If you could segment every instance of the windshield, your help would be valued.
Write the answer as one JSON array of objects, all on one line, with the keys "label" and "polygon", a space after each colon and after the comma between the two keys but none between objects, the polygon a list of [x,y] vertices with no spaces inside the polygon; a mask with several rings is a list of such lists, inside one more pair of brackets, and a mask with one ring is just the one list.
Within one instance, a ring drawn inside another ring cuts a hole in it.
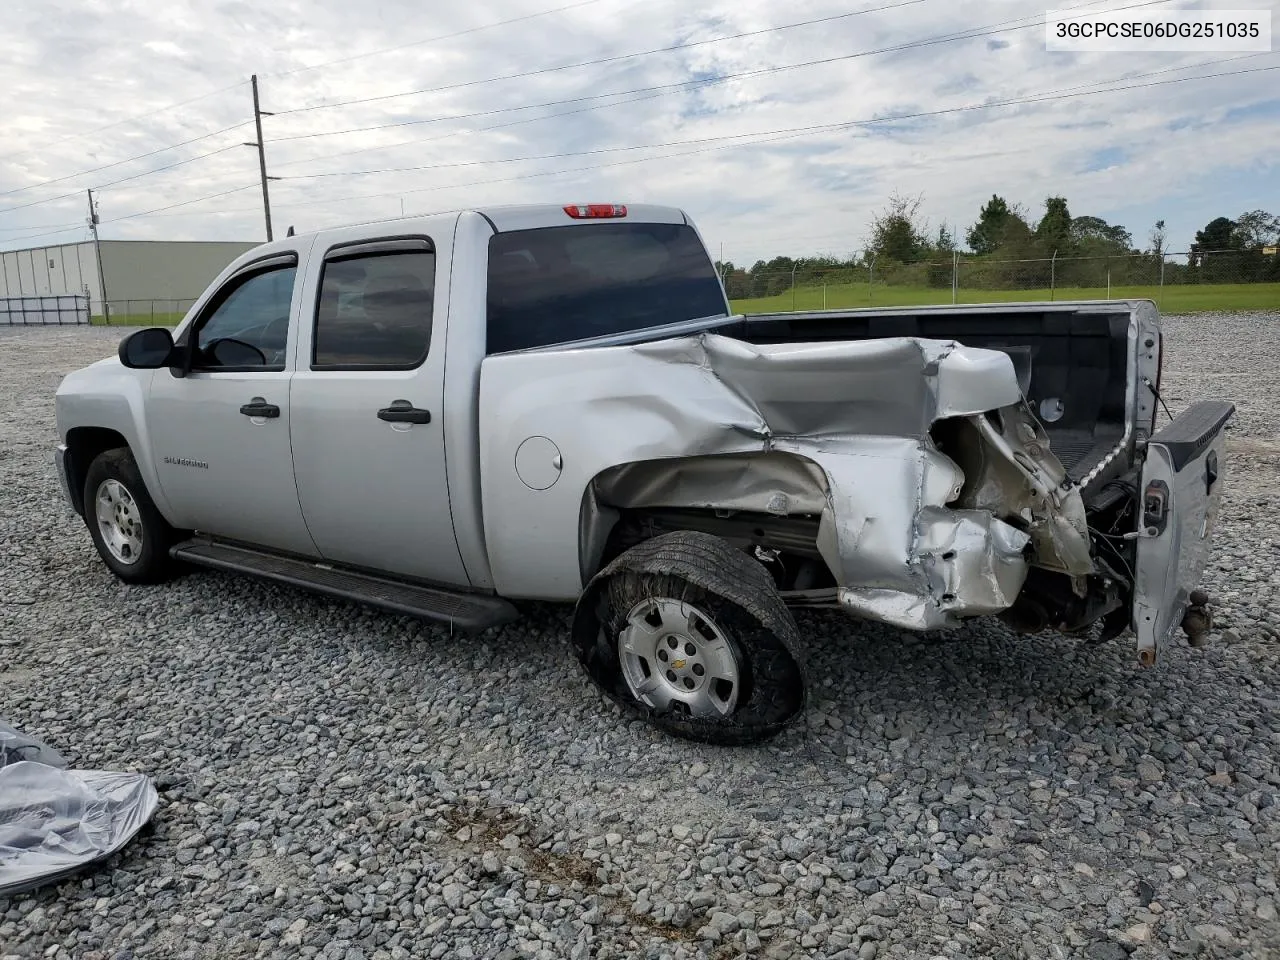
[{"label": "windshield", "polygon": [[488,278],[487,353],[492,353],[575,341],[708,317],[728,315],[727,305],[714,267],[695,231],[685,224],[638,223],[600,223],[499,233],[490,240]]}]

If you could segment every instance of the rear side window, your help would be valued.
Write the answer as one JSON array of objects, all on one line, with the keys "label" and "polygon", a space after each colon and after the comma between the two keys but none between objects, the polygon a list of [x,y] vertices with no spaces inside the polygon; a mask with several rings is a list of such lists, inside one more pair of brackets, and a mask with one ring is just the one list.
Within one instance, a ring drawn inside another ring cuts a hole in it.
[{"label": "rear side window", "polygon": [[410,369],[419,365],[428,353],[432,329],[436,258],[433,249],[359,254],[328,259],[323,266],[314,337],[312,369]]},{"label": "rear side window", "polygon": [[713,265],[692,227],[682,224],[630,223],[596,223],[495,234],[489,245],[487,324],[487,352],[492,353],[568,342],[726,314],[726,303]]}]

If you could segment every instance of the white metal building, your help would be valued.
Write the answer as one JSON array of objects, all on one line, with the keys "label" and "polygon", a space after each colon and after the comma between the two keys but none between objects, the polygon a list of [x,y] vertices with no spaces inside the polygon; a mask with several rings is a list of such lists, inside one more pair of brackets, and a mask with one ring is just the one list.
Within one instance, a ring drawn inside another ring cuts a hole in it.
[{"label": "white metal building", "polygon": [[104,296],[113,313],[136,313],[148,302],[187,304],[194,300],[228,263],[243,252],[257,246],[259,242],[150,241],[102,240],[96,245],[91,241],[0,252],[0,299],[73,295],[88,296],[93,314],[101,315]]}]

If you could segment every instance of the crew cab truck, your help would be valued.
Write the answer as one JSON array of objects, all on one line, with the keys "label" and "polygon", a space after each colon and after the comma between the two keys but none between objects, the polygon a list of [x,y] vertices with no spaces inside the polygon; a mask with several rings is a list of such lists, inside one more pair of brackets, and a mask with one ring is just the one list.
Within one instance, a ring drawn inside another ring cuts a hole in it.
[{"label": "crew cab truck", "polygon": [[56,392],[57,464],[67,497],[111,572],[128,583],[156,583],[194,565],[252,575],[480,631],[519,617],[521,600],[575,603],[568,643],[588,676],[611,699],[677,736],[740,744],[771,737],[803,713],[806,697],[805,644],[791,610],[823,607],[908,630],[932,631],[995,615],[1031,636],[1047,629],[1102,640],[1133,630],[1141,664],[1152,665],[1179,625],[1198,644],[1210,629],[1208,598],[1197,590],[1222,494],[1229,401],[1198,402],[1161,427],[1157,424],[1162,345],[1158,313],[1150,301],[1035,303],[734,316],[699,233],[681,210],[649,205],[503,206],[353,226],[275,240],[238,257],[212,284],[175,329],[144,329],[123,338],[117,355],[67,375]]}]

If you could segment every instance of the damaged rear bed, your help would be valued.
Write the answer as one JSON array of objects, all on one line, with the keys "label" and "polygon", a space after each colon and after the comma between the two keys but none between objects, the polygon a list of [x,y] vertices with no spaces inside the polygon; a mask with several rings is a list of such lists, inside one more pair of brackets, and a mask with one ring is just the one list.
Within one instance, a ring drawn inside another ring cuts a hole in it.
[{"label": "damaged rear bed", "polygon": [[[802,315],[731,320],[688,335],[521,351],[485,359],[480,394],[486,535],[500,588],[561,600],[575,596],[585,578],[627,546],[665,528],[698,528],[749,548],[778,571],[779,587],[792,605],[838,606],[860,616],[916,631],[953,626],[965,618],[1000,613],[1013,607],[1034,568],[1080,599],[1098,570],[1092,558],[1082,480],[1104,482],[1131,437],[1122,412],[1135,403],[1125,372],[1136,344],[1130,318],[1101,315],[1084,325],[1048,310],[1040,320],[1019,312],[1005,325],[982,313],[945,319],[969,340],[987,338],[981,347],[959,342],[926,316]],[[535,435],[552,441],[561,461],[552,486],[536,490],[505,465]],[[1055,441],[1035,412],[1040,405],[1079,447],[1087,429],[1091,448],[1065,464],[1055,455]],[[532,513],[537,515],[538,537],[518,535]],[[1119,589],[1090,609],[1119,606]],[[927,332],[928,336],[896,335],[898,329]]]}]

